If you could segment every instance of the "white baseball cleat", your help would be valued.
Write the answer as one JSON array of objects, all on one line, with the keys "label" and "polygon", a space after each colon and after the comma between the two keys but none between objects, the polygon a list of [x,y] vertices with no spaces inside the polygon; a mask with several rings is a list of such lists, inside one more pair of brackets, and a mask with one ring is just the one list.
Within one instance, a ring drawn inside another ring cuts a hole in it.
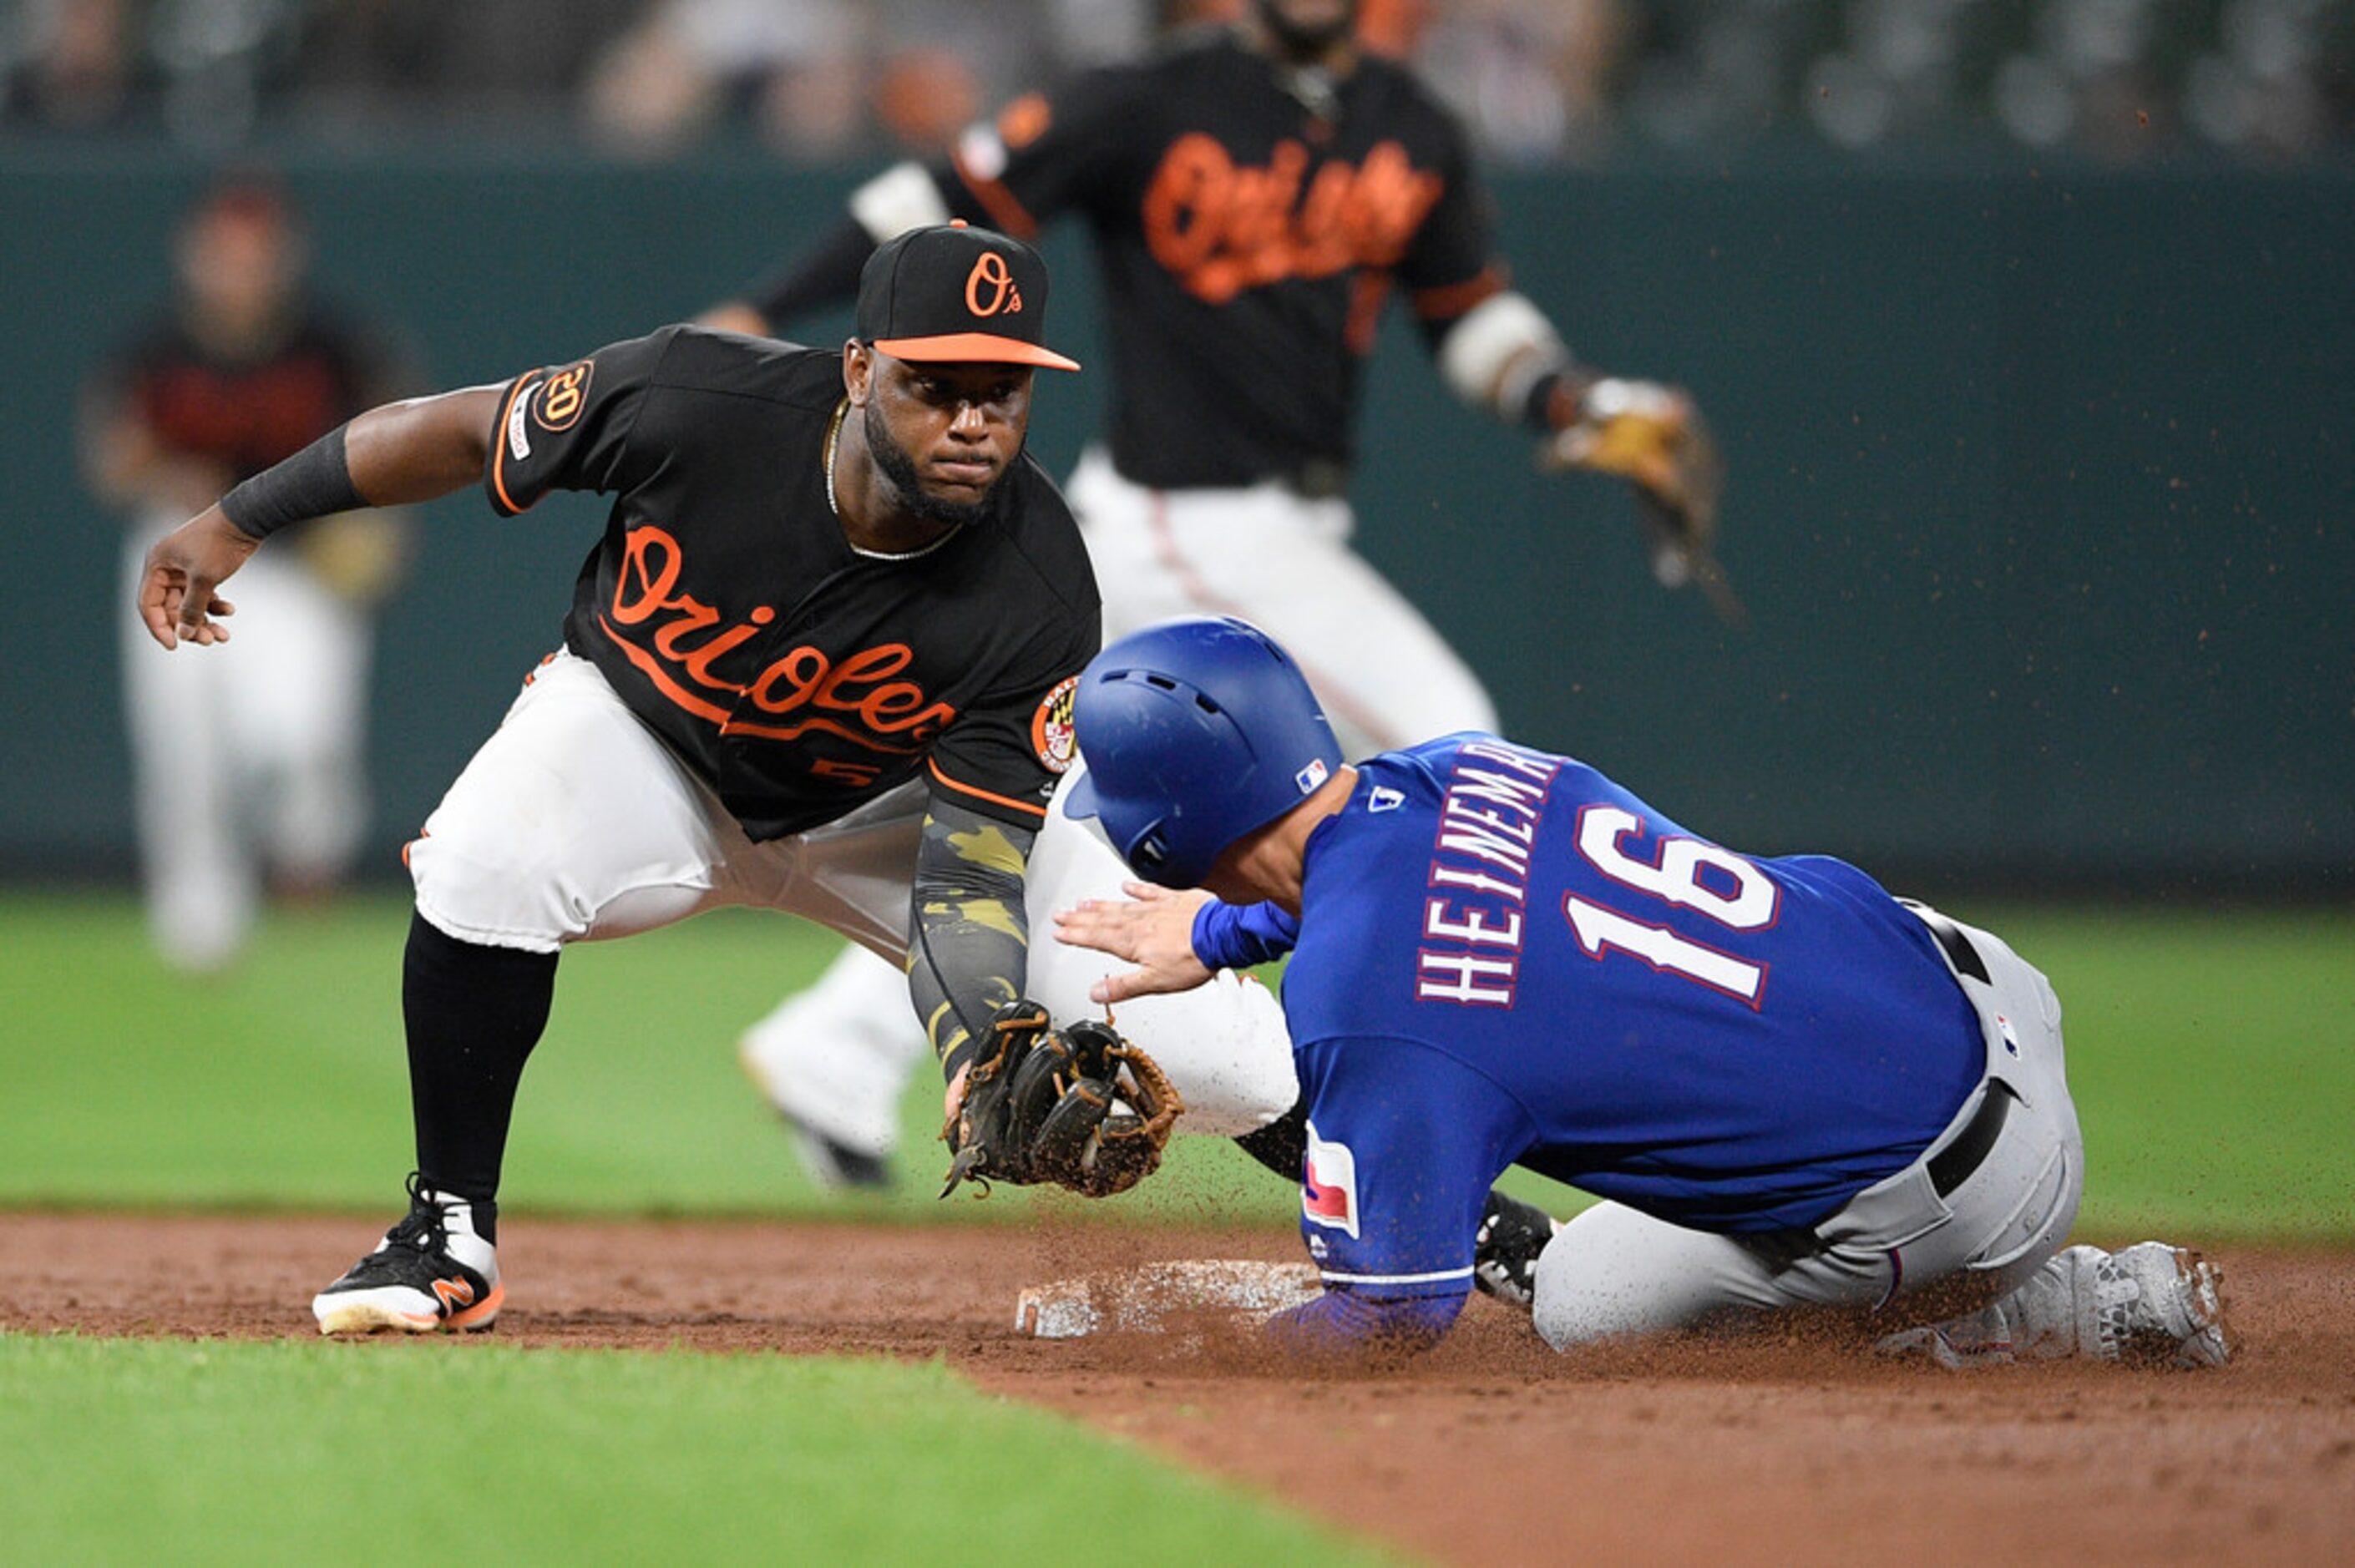
[{"label": "white baseball cleat", "polygon": [[858,1065],[831,1064],[811,1069],[791,1031],[756,1026],[739,1040],[739,1063],[785,1126],[800,1161],[815,1184],[824,1191],[888,1191],[893,1183],[890,1163],[897,1124],[877,1117],[872,1107],[879,1104],[896,1118],[896,1085],[884,1081],[850,1088],[844,1080],[861,1077]]},{"label": "white baseball cleat", "polygon": [[1951,1370],[2070,1355],[2137,1365],[2200,1369],[2226,1366],[2232,1351],[2223,1322],[2220,1269],[2190,1249],[2148,1241],[2113,1254],[2091,1245],[2072,1245],[2052,1256],[2016,1291],[1984,1308],[1936,1324],[1890,1334],[1876,1342],[1880,1352],[1901,1356],[1922,1353]]},{"label": "white baseball cleat", "polygon": [[312,1308],[323,1336],[347,1336],[384,1330],[412,1333],[485,1330],[494,1326],[505,1299],[495,1249],[496,1205],[437,1194],[413,1174],[410,1180],[410,1210],[370,1253],[314,1298]]},{"label": "white baseball cleat", "polygon": [[2083,1344],[2086,1352],[2101,1359],[2191,1369],[2224,1366],[2230,1360],[2230,1344],[2223,1326],[2220,1270],[2193,1250],[2155,1241],[2138,1244],[2094,1260],[2090,1285],[2094,1331]]}]

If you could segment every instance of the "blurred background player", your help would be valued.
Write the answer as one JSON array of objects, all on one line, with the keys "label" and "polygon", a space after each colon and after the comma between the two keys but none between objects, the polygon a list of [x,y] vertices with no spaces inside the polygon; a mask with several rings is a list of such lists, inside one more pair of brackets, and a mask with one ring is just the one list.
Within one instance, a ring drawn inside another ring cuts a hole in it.
[{"label": "blurred background player", "polygon": [[[1349,484],[1363,366],[1390,292],[1403,293],[1444,382],[1472,407],[1539,434],[1550,461],[1625,474],[1652,494],[1647,519],[1708,505],[1676,459],[1710,453],[1689,400],[1675,388],[1605,376],[1575,362],[1545,313],[1514,289],[1493,241],[1488,198],[1458,122],[1409,70],[1359,41],[1359,0],[1252,0],[1234,25],[1182,33],[1140,61],[1082,72],[1051,92],[1025,95],[934,161],[897,164],[854,193],[847,219],[774,280],[706,318],[752,334],[849,296],[874,246],[911,228],[959,217],[1027,237],[1062,213],[1083,217],[1094,238],[1114,376],[1103,431],[1068,484],[1104,595],[1107,636],[1180,613],[1233,612],[1272,628],[1295,650],[1353,756],[1456,728],[1493,728],[1497,715],[1481,682],[1408,600],[1350,548]],[[879,1186],[898,1134],[897,1099],[922,1050],[900,1002],[904,980],[848,949],[816,984],[755,1025],[741,1043],[744,1064],[797,1133],[813,1171],[825,1181]],[[1651,529],[1655,572],[1671,585],[1692,575],[1682,538]]]},{"label": "blurred background player", "polygon": [[[174,966],[197,972],[231,961],[250,930],[266,878],[284,893],[316,894],[344,875],[368,829],[369,792],[362,760],[375,605],[399,578],[408,549],[408,522],[398,514],[323,517],[240,578],[238,602],[254,609],[249,634],[211,660],[170,660],[150,643],[132,609],[122,611],[124,696],[133,762],[136,812],[150,925],[157,948]],[[414,373],[380,341],[324,310],[305,291],[309,251],[298,216],[274,184],[240,177],[217,185],[190,209],[175,238],[176,302],[97,372],[84,393],[84,470],[93,493],[125,516],[124,573],[134,580],[149,545],[226,489],[280,461],[358,412],[413,389]]]}]

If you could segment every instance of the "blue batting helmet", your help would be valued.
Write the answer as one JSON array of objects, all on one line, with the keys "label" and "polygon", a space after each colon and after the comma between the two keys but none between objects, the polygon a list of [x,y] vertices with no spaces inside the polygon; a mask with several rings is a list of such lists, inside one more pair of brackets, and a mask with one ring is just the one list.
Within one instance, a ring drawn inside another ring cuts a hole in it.
[{"label": "blue batting helmet", "polygon": [[1168,887],[1196,886],[1228,846],[1284,814],[1327,779],[1342,759],[1337,738],[1295,663],[1275,642],[1250,623],[1230,618],[1193,618],[1148,628],[1108,645],[1083,671],[1075,701],[1074,731],[1088,770],[1074,786],[1066,808],[1071,815],[1097,817],[1112,844],[1139,876]]}]

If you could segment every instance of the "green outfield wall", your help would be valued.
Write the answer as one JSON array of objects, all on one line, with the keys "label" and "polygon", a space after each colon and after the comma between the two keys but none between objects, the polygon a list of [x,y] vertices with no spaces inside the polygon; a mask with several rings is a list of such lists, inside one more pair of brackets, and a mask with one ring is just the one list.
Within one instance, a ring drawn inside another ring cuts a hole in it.
[{"label": "green outfield wall", "polygon": [[[1362,545],[1490,680],[1512,734],[1590,758],[1699,830],[1748,850],[1834,850],[1911,888],[2137,889],[2181,896],[2341,893],[2355,886],[2355,173],[1814,167],[1500,177],[1501,226],[1518,281],[1593,363],[1689,384],[1721,434],[1732,470],[1722,555],[1753,617],[1747,633],[1719,627],[1698,599],[1649,586],[1625,497],[1604,481],[1538,477],[1525,439],[1461,410],[1435,383],[1412,330],[1393,322],[1372,366],[1358,488]],[[130,805],[119,713],[118,527],[86,497],[70,461],[75,387],[105,344],[160,296],[171,217],[202,171],[143,153],[0,149],[0,365],[11,588],[0,676],[0,873],[118,875],[130,866]],[[663,170],[473,154],[355,154],[299,150],[282,163],[313,217],[324,291],[400,322],[442,386],[489,380],[692,313],[831,222],[858,171],[794,171],[748,156]],[[509,523],[465,495],[427,508],[424,552],[385,621],[375,754],[382,869],[552,640],[602,509],[564,496]],[[1088,360],[1101,340],[1083,234],[1056,232],[1058,336]],[[1034,444],[1059,472],[1074,456],[1103,381],[1085,376],[1045,387]]]}]

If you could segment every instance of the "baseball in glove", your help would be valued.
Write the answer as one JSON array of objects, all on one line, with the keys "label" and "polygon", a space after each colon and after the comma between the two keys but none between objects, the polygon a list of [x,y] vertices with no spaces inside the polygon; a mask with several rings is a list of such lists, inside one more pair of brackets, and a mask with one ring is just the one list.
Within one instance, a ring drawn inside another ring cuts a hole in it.
[{"label": "baseball in glove", "polygon": [[943,1130],[954,1156],[941,1196],[946,1198],[964,1181],[1021,1184],[1053,1182],[1092,1198],[1127,1191],[1156,1170],[1184,1101],[1153,1058],[1129,1044],[1107,1022],[1082,1021],[1055,1031],[1043,1006],[1021,1000],[997,1010],[973,1059],[956,1115]]},{"label": "baseball in glove", "polygon": [[1540,464],[1552,471],[1580,469],[1618,475],[1632,482],[1641,535],[1656,580],[1672,589],[1697,581],[1720,618],[1731,626],[1742,627],[1748,618],[1714,553],[1724,467],[1712,437],[1689,394],[1657,383],[1606,378],[1593,382],[1570,409],[1570,418],[1540,445]]}]

